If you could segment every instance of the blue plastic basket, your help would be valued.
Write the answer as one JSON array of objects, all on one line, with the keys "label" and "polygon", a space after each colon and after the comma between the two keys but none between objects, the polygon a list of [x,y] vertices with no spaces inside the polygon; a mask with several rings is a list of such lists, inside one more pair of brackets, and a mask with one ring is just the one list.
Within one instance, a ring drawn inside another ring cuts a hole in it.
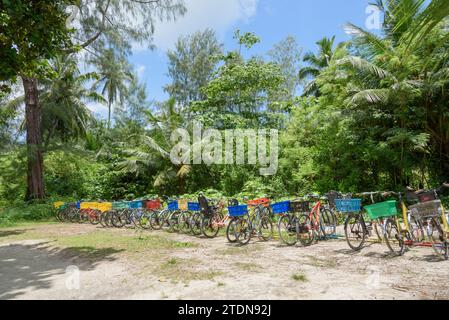
[{"label": "blue plastic basket", "polygon": [[81,201],[77,201],[79,202],[76,202],[76,208],[79,209],[81,208]]},{"label": "blue plastic basket", "polygon": [[290,201],[286,201],[277,203],[271,205],[272,211],[274,214],[281,214],[286,213],[290,211]]},{"label": "blue plastic basket", "polygon": [[143,202],[141,201],[131,201],[128,203],[129,209],[139,209],[143,207]]},{"label": "blue plastic basket", "polygon": [[188,205],[188,210],[191,211],[200,211],[200,207],[199,203],[191,202],[189,202]]},{"label": "blue plastic basket", "polygon": [[238,217],[243,216],[248,214],[248,206],[246,205],[239,205],[241,206],[236,206],[228,207],[229,215],[229,216],[234,217]]},{"label": "blue plastic basket", "polygon": [[171,201],[173,202],[169,202],[168,205],[168,210],[173,211],[177,211],[178,209],[178,201]]},{"label": "blue plastic basket", "polygon": [[346,213],[357,212],[361,211],[361,206],[362,200],[360,199],[336,199],[335,202],[337,211],[339,212]]}]

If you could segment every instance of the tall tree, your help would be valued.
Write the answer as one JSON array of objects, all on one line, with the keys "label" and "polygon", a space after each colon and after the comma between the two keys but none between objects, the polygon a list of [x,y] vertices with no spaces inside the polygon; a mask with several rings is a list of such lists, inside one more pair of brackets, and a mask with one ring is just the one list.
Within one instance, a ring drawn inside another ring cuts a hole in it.
[{"label": "tall tree", "polygon": [[217,39],[214,31],[207,29],[202,32],[197,32],[192,35],[180,37],[177,41],[174,50],[167,51],[168,61],[168,75],[173,81],[163,89],[178,103],[184,108],[187,108],[192,101],[197,101],[205,98],[201,90],[211,79],[216,68],[218,60],[218,56],[222,54],[222,46]]},{"label": "tall tree", "polygon": [[284,74],[285,82],[284,86],[287,93],[287,95],[282,99],[287,100],[291,99],[295,96],[300,80],[298,76],[300,68],[302,50],[299,46],[295,37],[289,36],[278,43],[270,50],[268,54],[271,60],[277,64],[281,69],[283,76]]},{"label": "tall tree", "polygon": [[[2,26],[0,58],[0,81],[13,79],[17,76],[21,77],[25,93],[27,141],[28,151],[28,176],[27,199],[43,199],[45,195],[43,177],[42,133],[42,109],[39,103],[38,88],[38,79],[44,77],[46,72],[49,68],[47,61],[62,51],[68,53],[84,49],[93,54],[109,45],[114,47],[125,53],[129,53],[133,42],[146,42],[150,45],[156,19],[172,19],[186,11],[181,0],[159,0],[149,1],[127,0],[98,0],[93,2],[86,0],[72,0],[38,1],[28,0],[8,1],[4,0],[0,4],[0,25]],[[67,23],[68,16],[65,12],[67,5],[77,5],[81,8],[80,22],[73,38],[76,45],[72,46]]]}]

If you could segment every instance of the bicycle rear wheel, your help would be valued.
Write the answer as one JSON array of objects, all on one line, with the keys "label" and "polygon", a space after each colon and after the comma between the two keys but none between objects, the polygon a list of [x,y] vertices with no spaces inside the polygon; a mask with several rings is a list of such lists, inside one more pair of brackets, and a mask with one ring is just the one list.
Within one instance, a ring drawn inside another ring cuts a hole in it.
[{"label": "bicycle rear wheel", "polygon": [[384,236],[385,241],[388,247],[391,252],[398,256],[402,256],[405,252],[405,244],[403,236],[398,228],[397,220],[393,218],[389,218],[385,223]]},{"label": "bicycle rear wheel", "polygon": [[362,214],[349,214],[346,219],[344,228],[345,232],[345,237],[348,244],[351,249],[355,251],[360,251],[363,247],[367,237],[366,226]]},{"label": "bicycle rear wheel", "polygon": [[151,229],[150,217],[152,213],[150,212],[143,212],[140,219],[139,223],[141,228],[147,230]]},{"label": "bicycle rear wheel", "polygon": [[199,236],[202,234],[201,225],[202,218],[200,212],[197,212],[191,217],[190,222],[191,233],[195,236]]},{"label": "bicycle rear wheel", "polygon": [[279,236],[282,242],[289,246],[294,246],[298,241],[298,226],[297,219],[295,216],[289,215],[284,215],[279,219],[278,226],[278,230]]}]

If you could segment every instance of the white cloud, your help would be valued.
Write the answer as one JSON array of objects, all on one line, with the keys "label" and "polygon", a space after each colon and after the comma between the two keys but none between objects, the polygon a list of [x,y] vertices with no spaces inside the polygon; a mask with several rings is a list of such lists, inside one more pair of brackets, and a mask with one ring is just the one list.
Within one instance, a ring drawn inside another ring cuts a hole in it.
[{"label": "white cloud", "polygon": [[144,65],[138,65],[136,69],[136,72],[139,79],[141,79],[144,75],[146,70],[146,66]]},{"label": "white cloud", "polygon": [[193,33],[199,30],[210,28],[216,31],[218,36],[222,38],[226,32],[238,22],[245,22],[256,14],[259,0],[186,0],[187,13],[182,17],[178,18],[175,22],[159,22],[156,26],[156,30],[154,36],[154,43],[158,48],[164,51],[172,47],[180,35],[185,35]]}]

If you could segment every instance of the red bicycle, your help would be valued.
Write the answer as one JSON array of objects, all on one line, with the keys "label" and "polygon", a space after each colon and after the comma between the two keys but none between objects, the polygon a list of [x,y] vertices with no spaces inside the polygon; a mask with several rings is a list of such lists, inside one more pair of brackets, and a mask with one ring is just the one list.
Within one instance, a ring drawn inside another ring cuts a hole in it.
[{"label": "red bicycle", "polygon": [[310,213],[304,213],[299,216],[297,221],[298,225],[297,229],[298,235],[298,239],[302,245],[307,246],[311,245],[315,241],[333,238],[336,236],[336,231],[337,219],[334,213],[323,205],[319,196],[313,195],[307,195],[308,199],[317,200]]}]

